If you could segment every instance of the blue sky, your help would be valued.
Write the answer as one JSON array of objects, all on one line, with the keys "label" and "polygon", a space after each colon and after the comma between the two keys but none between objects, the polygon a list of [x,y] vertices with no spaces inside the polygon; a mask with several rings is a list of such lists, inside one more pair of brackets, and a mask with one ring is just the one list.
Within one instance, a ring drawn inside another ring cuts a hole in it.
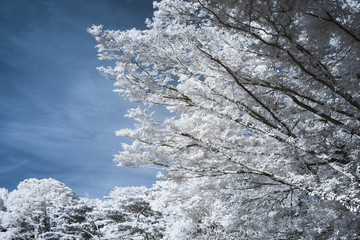
[{"label": "blue sky", "polygon": [[105,28],[116,29],[145,28],[144,20],[152,16],[152,0],[55,0],[51,1],[41,0],[9,0],[0,2],[0,161],[0,186],[13,191],[19,182],[27,178],[54,178],[66,184],[80,196],[101,197],[108,194],[114,186],[151,185],[155,182],[156,171],[151,169],[128,169],[116,167],[112,160],[114,154],[121,150],[121,143],[128,140],[114,136],[114,132],[119,129],[133,126],[133,122],[123,117],[128,108],[136,105],[125,101],[112,92],[114,82],[106,79],[97,72],[96,67],[105,63],[99,62],[96,57],[95,41],[85,28],[95,25],[102,24]]}]

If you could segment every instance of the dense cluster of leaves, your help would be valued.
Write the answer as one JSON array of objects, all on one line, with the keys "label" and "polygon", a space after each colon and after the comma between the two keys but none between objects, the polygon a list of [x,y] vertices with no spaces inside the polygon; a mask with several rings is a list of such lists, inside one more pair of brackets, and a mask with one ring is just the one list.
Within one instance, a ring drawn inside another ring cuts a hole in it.
[{"label": "dense cluster of leaves", "polygon": [[[234,238],[247,239],[354,238],[359,235],[360,181],[360,32],[360,2],[348,0],[331,1],[273,0],[256,1],[250,0],[163,0],[154,3],[156,9],[153,19],[147,21],[148,29],[123,31],[103,30],[101,26],[94,26],[88,30],[98,42],[100,60],[115,60],[115,66],[98,68],[108,77],[115,80],[116,92],[128,100],[143,103],[143,107],[129,110],[128,116],[138,121],[135,129],[122,129],[117,134],[134,139],[131,145],[123,144],[123,150],[114,158],[120,166],[133,167],[161,166],[165,175],[158,185],[157,207],[169,218],[165,235],[167,239],[227,239]],[[163,121],[156,120],[147,108],[153,105],[163,106],[175,115]]]}]

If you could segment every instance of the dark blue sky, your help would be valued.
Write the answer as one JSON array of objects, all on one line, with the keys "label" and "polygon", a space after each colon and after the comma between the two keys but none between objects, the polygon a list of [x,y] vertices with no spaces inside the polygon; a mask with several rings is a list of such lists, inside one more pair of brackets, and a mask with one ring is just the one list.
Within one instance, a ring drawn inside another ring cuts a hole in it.
[{"label": "dark blue sky", "polygon": [[95,68],[105,63],[99,62],[96,57],[95,40],[85,30],[93,24],[102,24],[105,28],[116,29],[145,28],[144,20],[152,16],[152,0],[55,0],[51,1],[41,0],[0,0],[0,159],[0,186],[11,190],[15,188],[19,182],[27,178],[54,178],[68,185],[80,196],[101,197],[108,194],[114,186],[145,185],[150,186],[154,183],[156,171],[149,169],[127,169],[116,167],[112,160],[114,154],[121,150],[121,142],[129,140],[114,136],[114,132],[120,128],[132,127],[134,123],[123,117],[129,107],[137,105],[128,103],[112,92],[113,82],[100,75]]}]

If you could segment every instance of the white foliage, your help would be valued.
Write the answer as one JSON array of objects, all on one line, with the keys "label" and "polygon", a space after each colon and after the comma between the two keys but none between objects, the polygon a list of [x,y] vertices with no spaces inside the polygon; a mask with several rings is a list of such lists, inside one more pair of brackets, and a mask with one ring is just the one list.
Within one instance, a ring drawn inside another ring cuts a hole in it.
[{"label": "white foliage", "polygon": [[152,210],[150,203],[153,199],[151,190],[145,187],[137,187],[115,188],[105,200],[81,198],[77,197],[71,190],[63,184],[53,179],[27,179],[20,183],[17,189],[9,193],[4,189],[0,189],[0,199],[5,201],[5,208],[0,209],[0,239],[8,240],[17,239],[26,240],[30,239],[49,240],[64,240],[77,239],[81,240],[100,239],[160,239],[164,230],[164,221],[160,212]]},{"label": "white foliage", "polygon": [[[358,7],[357,1],[224,1],[202,0],[196,1],[165,0],[153,3],[156,9],[153,19],[147,21],[148,29],[143,31],[135,30],[121,31],[103,30],[101,26],[94,26],[88,30],[98,42],[100,60],[116,60],[115,66],[98,68],[105,76],[115,80],[116,91],[124,98],[150,106],[159,105],[178,115],[159,122],[143,108],[130,110],[128,116],[139,122],[134,129],[119,130],[116,134],[133,138],[132,145],[123,144],[123,149],[114,159],[120,166],[141,167],[162,167],[165,175],[159,185],[161,192],[156,201],[169,220],[166,237],[171,239],[175,233],[181,233],[184,239],[208,237],[217,232],[219,238],[278,238],[339,237],[341,226],[350,222],[346,236],[350,238],[357,234],[356,225],[358,218],[350,211],[358,211],[360,207],[359,167],[360,123],[360,80],[359,65],[360,45]],[[315,218],[328,211],[316,227],[307,225],[308,218]],[[312,197],[321,199],[319,204],[307,200]],[[267,219],[267,226],[258,219]],[[299,226],[303,226],[305,230],[299,232]],[[164,182],[176,185],[164,186]],[[338,216],[339,222],[331,217]],[[293,224],[285,225],[290,219]]]}]

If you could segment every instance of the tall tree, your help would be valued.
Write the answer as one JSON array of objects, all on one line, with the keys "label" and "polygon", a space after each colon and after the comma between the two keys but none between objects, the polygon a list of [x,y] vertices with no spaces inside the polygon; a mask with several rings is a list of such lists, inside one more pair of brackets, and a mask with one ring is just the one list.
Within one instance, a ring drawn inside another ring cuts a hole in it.
[{"label": "tall tree", "polygon": [[[94,26],[88,30],[98,41],[99,56],[100,60],[116,60],[115,66],[98,68],[108,77],[115,80],[116,92],[130,101],[145,103],[145,107],[130,110],[127,116],[133,118],[139,122],[135,129],[122,129],[117,134],[133,138],[132,145],[123,145],[124,150],[115,157],[120,166],[140,167],[161,166],[165,171],[165,179],[189,187],[182,190],[180,199],[188,199],[192,196],[184,197],[189,189],[202,189],[229,205],[231,198],[241,203],[237,212],[228,216],[233,219],[239,216],[248,216],[247,228],[241,233],[240,221],[226,231],[237,231],[234,236],[246,236],[250,230],[252,236],[270,233],[277,237],[316,236],[337,236],[336,227],[348,222],[348,238],[360,234],[356,224],[360,219],[350,211],[358,211],[360,206],[360,130],[360,40],[359,25],[360,3],[356,1],[331,1],[269,0],[265,1],[209,0],[163,0],[154,4],[157,10],[145,31],[132,30],[126,31],[102,30],[102,26]],[[257,206],[262,206],[262,212],[270,213],[275,208],[270,223],[276,225],[275,216],[290,216],[304,222],[307,216],[320,214],[320,209],[334,212],[333,216],[341,216],[339,222],[333,221],[328,225],[314,226],[307,232],[296,231],[300,223],[295,224],[286,232],[258,226]],[[152,105],[164,106],[176,115],[163,121],[156,120],[145,108]],[[217,187],[202,188],[207,182],[216,182],[230,191],[232,196]],[[205,196],[196,191],[192,191],[193,196],[200,196],[201,201],[207,202]],[[310,213],[305,210],[316,205],[320,207]],[[295,204],[298,208],[298,213],[292,209]],[[203,219],[197,219],[197,223],[203,223]],[[224,228],[225,223],[221,223],[219,228]],[[317,203],[308,199],[319,199]]]}]

